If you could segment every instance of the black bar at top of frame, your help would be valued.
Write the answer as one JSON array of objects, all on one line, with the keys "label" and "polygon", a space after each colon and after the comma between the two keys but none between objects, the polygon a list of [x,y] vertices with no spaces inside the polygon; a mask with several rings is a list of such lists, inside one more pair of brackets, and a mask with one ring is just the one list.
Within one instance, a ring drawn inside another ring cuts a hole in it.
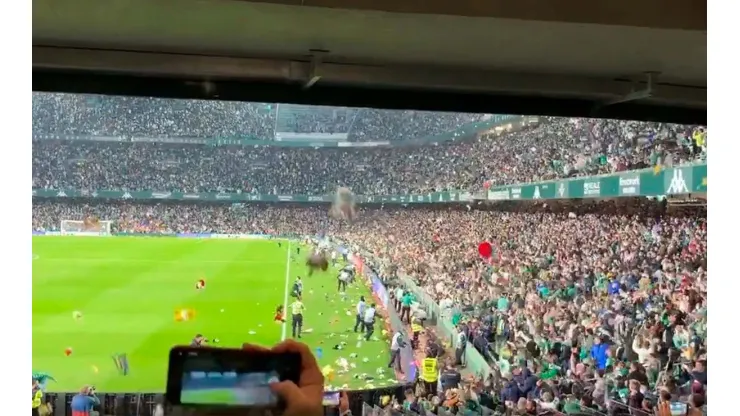
[{"label": "black bar at top of frame", "polygon": [[214,87],[209,93],[201,87],[203,80],[69,71],[33,69],[33,91],[160,97],[305,104],[416,110],[503,114],[542,115],[572,117],[591,117],[706,125],[707,117],[706,110],[665,105],[654,105],[629,102],[603,107],[596,113],[592,112],[598,103],[589,99],[519,96],[506,94],[449,92],[411,89],[396,89],[325,85],[319,83],[308,89],[303,89],[300,84],[226,80],[212,80]]}]

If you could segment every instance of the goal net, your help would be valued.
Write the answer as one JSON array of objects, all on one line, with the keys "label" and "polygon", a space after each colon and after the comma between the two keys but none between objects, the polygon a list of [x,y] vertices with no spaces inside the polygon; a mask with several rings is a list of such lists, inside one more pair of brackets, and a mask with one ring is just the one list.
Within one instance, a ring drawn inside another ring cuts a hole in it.
[{"label": "goal net", "polygon": [[63,234],[72,235],[111,235],[111,227],[112,221],[106,221],[94,219],[88,219],[86,220],[61,220],[60,232]]}]

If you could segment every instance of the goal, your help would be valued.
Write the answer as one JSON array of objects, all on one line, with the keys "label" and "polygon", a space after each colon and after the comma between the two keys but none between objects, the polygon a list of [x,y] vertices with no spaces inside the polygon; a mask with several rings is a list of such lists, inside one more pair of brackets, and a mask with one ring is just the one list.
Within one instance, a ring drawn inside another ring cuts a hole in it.
[{"label": "goal", "polygon": [[91,220],[61,220],[60,233],[67,235],[86,235],[90,236],[101,235],[111,235],[111,227],[112,221],[95,220]]}]

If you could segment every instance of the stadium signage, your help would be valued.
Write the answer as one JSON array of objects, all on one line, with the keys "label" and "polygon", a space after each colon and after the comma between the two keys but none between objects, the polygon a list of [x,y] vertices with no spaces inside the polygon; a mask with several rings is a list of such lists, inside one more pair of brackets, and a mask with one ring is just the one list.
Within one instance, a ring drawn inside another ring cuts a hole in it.
[{"label": "stadium signage", "polygon": [[183,197],[185,199],[200,199],[200,194],[183,194],[182,198]]},{"label": "stadium signage", "polygon": [[152,197],[156,199],[166,199],[171,197],[172,193],[173,192],[152,192]]},{"label": "stadium signage", "polygon": [[521,195],[522,191],[521,187],[512,187],[511,190],[511,199],[521,199]]},{"label": "stadium signage", "polygon": [[510,194],[509,189],[503,189],[499,190],[489,190],[488,195],[488,200],[506,200],[510,199]]},{"label": "stadium signage", "polygon": [[677,167],[665,168],[659,171],[650,168],[641,170],[596,176],[563,180],[505,186],[499,186],[489,189],[487,199],[492,201],[514,199],[528,200],[545,199],[558,199],[603,198],[644,196],[681,195],[707,192],[707,166],[705,162]]},{"label": "stadium signage", "polygon": [[625,176],[619,176],[619,194],[623,196],[635,196],[640,194],[640,175],[633,175]]},{"label": "stadium signage", "polygon": [[277,197],[278,201],[291,201],[293,200],[293,196],[291,195],[280,195],[278,196]]},{"label": "stadium signage", "polygon": [[681,168],[672,169],[671,175],[665,175],[666,188],[665,195],[672,195],[690,193],[688,182],[691,182],[693,178],[692,172],[689,170]]},{"label": "stadium signage", "polygon": [[217,193],[214,197],[218,200],[227,200],[231,199],[231,195],[227,193]]},{"label": "stadium signage", "polygon": [[601,196],[601,183],[598,181],[583,181],[583,192],[584,196]]}]

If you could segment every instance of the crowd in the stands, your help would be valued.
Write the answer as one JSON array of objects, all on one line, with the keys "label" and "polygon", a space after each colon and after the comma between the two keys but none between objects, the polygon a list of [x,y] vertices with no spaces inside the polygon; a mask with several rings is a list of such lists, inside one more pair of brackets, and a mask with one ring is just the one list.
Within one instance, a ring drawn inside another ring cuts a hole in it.
[{"label": "crowd in the stands", "polygon": [[[276,194],[323,194],[331,192],[338,186],[348,186],[357,194],[397,194],[457,190],[480,191],[490,186],[680,164],[702,158],[706,155],[707,135],[702,127],[619,121],[557,118],[540,118],[539,122],[514,131],[490,132],[469,140],[419,147],[353,148],[325,148],[265,146],[223,146],[166,143],[140,140],[173,137],[217,138],[238,136],[266,137],[266,131],[275,126],[274,109],[268,104],[83,96],[52,94],[34,94],[33,187],[41,188],[109,189],[203,192],[234,192]],[[328,112],[341,121],[353,117],[351,137],[395,137],[398,141],[418,135],[438,133],[470,120],[469,115],[404,111],[359,110],[354,112]],[[309,119],[303,127],[317,124],[309,112],[299,112],[296,120]],[[329,117],[323,106],[316,120]]]},{"label": "crowd in the stands", "polygon": [[[444,383],[436,397],[420,386],[403,400],[383,404],[388,412],[483,414],[504,409],[523,415],[570,413],[647,415],[669,402],[688,402],[688,415],[700,415],[706,399],[707,225],[705,208],[677,208],[643,198],[601,202],[501,203],[495,205],[360,208],[353,222],[331,219],[325,206],[164,203],[34,200],[33,230],[58,230],[62,220],[110,220],[113,232],[148,233],[252,233],[329,235],[349,244],[354,251],[368,253],[382,275],[404,276],[419,285],[455,325],[460,341],[454,358],[460,365],[466,356],[460,348],[476,348],[494,370],[491,378]],[[209,191],[285,194],[324,194],[344,185],[359,194],[389,194],[452,189],[481,190],[489,186],[679,164],[706,157],[707,134],[703,127],[580,119],[546,118],[516,131],[487,132],[471,140],[423,147],[332,149],[190,145],[169,143],[93,140],[50,140],[47,136],[150,137],[274,137],[276,125],[291,126],[295,133],[324,133],[345,130],[353,140],[400,140],[442,132],[476,119],[468,115],[368,110],[338,114],[307,115],[303,112],[281,124],[278,109],[268,104],[173,101],[143,98],[107,98],[34,94],[33,187],[42,188]],[[494,246],[490,257],[481,257],[477,246],[487,240]],[[453,371],[454,365],[441,364],[440,369]]]},{"label": "crowd in the stands", "polygon": [[[574,207],[513,206],[495,211],[470,209],[420,209],[388,207],[361,210],[356,221],[350,224],[328,218],[326,207],[292,207],[245,205],[161,205],[35,202],[33,213],[33,229],[58,229],[61,219],[97,218],[115,221],[114,232],[194,232],[299,234],[304,235],[329,234],[352,244],[353,248],[371,253],[382,272],[406,275],[420,285],[447,313],[472,348],[478,349],[497,371],[495,377],[469,385],[469,395],[488,408],[497,404],[526,410],[531,407],[570,411],[587,408],[601,411],[626,406],[647,411],[659,400],[687,401],[701,407],[706,387],[706,267],[707,237],[705,212],[694,211],[669,214],[661,201],[634,200],[629,203],[580,204]],[[490,260],[482,259],[476,249],[479,241],[492,241],[495,248]]]}]

